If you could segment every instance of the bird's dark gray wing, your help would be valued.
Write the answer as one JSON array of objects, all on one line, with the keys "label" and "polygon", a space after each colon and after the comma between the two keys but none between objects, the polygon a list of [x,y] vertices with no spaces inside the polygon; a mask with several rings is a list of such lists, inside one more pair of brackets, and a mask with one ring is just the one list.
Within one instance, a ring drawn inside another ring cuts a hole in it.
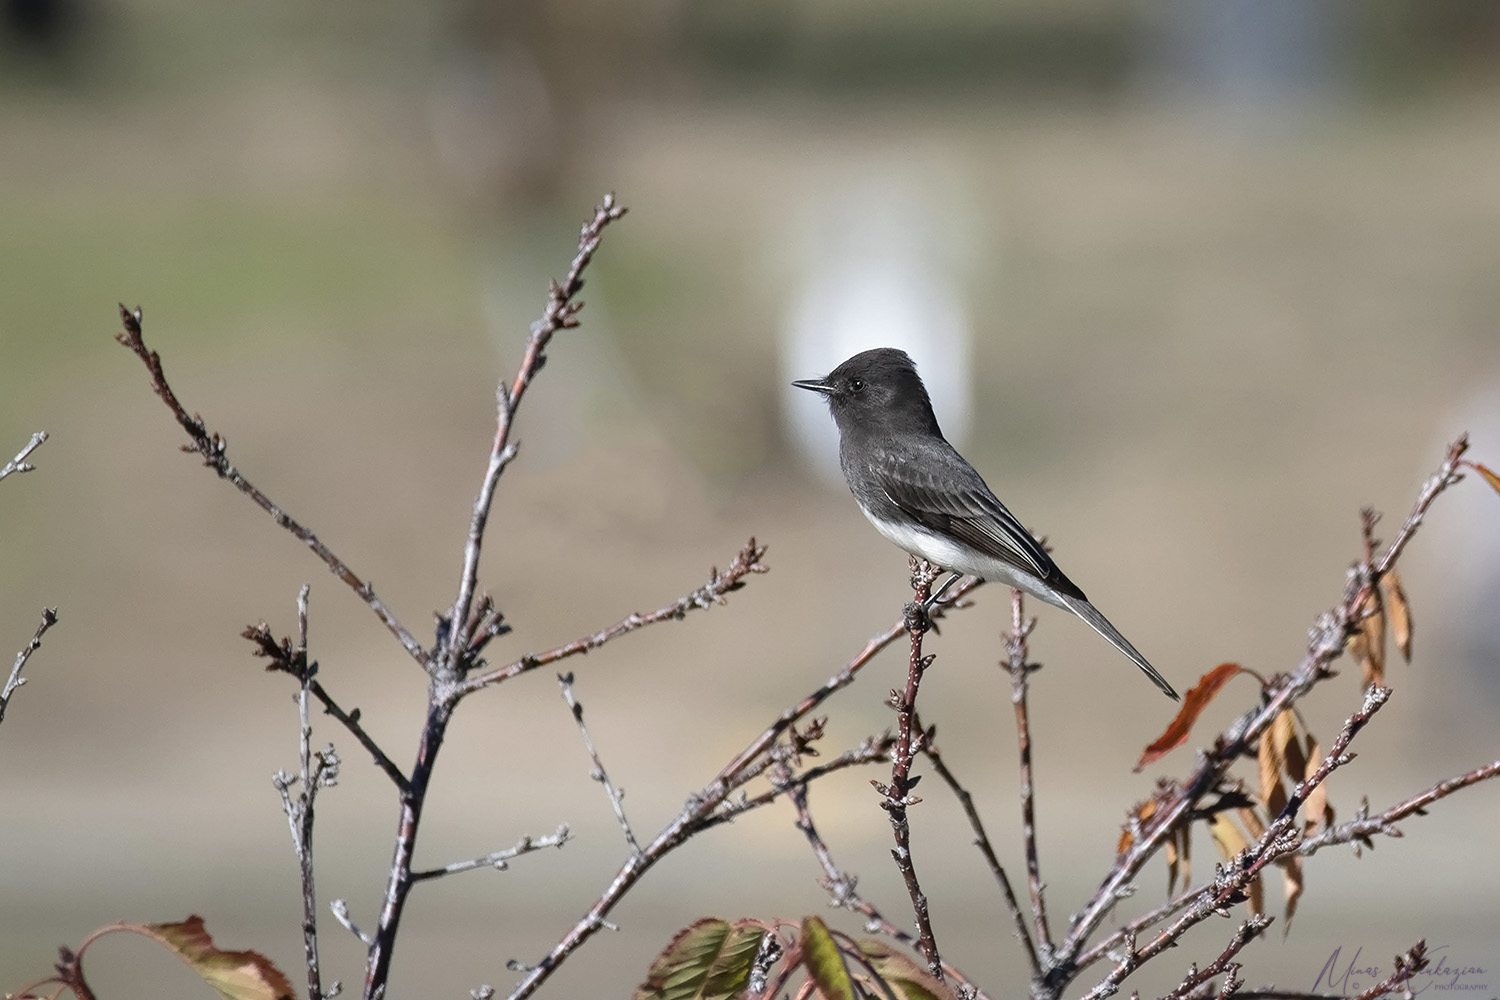
[{"label": "bird's dark gray wing", "polygon": [[950,536],[982,552],[1033,575],[1066,594],[1085,600],[1083,592],[1062,573],[1047,553],[993,493],[976,470],[944,441],[941,449],[924,447],[920,461],[912,461],[899,450],[884,451],[875,463],[874,474],[888,500],[922,526],[940,534]]}]

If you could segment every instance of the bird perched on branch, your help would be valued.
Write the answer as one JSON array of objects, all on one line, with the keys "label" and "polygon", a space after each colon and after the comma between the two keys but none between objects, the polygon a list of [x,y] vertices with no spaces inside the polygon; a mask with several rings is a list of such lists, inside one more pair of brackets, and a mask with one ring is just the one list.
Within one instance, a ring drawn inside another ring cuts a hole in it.
[{"label": "bird perched on branch", "polygon": [[840,434],[840,464],[845,480],[863,512],[881,534],[904,550],[957,574],[972,575],[1021,590],[1078,616],[1135,663],[1169,698],[1179,698],[1168,682],[1094,606],[987,486],[980,474],[945,440],[934,415],[929,396],[909,355],[895,348],[877,348],[854,355],[822,378],[794,381],[793,385],[824,396]]}]

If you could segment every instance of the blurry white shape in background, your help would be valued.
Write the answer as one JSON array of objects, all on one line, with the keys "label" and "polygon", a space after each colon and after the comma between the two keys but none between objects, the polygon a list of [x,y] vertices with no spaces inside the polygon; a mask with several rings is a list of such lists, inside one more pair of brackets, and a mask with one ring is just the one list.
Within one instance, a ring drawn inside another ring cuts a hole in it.
[{"label": "blurry white shape in background", "polygon": [[820,377],[857,352],[876,347],[896,347],[911,354],[932,398],[939,422],[948,440],[960,447],[971,425],[972,384],[970,374],[972,332],[960,280],[974,242],[963,221],[965,203],[955,197],[957,185],[921,173],[896,175],[893,171],[848,179],[806,213],[804,237],[793,241],[797,280],[781,334],[781,406],[790,439],[806,463],[830,484],[842,484],[837,455],[837,434],[823,398],[790,386],[790,380]]}]

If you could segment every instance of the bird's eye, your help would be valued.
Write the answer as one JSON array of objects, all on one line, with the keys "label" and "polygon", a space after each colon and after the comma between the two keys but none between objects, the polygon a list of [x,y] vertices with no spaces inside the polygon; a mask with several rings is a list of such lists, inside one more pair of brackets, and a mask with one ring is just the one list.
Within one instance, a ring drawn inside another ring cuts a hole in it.
[{"label": "bird's eye", "polygon": [[858,378],[854,378],[850,380],[849,385],[850,391],[857,393],[862,391],[865,384],[863,380]]}]

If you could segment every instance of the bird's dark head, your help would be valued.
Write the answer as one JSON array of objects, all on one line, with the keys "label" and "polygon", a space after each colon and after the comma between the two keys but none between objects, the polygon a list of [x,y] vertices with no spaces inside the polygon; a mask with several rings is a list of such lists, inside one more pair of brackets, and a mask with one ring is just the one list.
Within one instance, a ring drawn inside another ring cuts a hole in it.
[{"label": "bird's dark head", "polygon": [[853,428],[893,424],[904,429],[939,432],[927,392],[910,357],[903,351],[892,348],[876,348],[854,355],[822,378],[794,381],[794,386],[823,394],[841,432]]}]

